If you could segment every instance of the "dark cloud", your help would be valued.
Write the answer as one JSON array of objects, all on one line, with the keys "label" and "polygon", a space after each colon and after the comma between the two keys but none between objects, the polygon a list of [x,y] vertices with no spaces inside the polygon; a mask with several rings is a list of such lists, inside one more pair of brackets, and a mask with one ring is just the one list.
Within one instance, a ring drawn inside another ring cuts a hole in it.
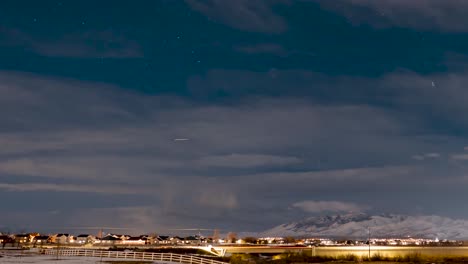
[{"label": "dark cloud", "polygon": [[47,36],[46,38],[38,37],[18,29],[11,29],[3,27],[0,32],[4,34],[3,45],[10,47],[22,47],[27,50],[41,56],[50,57],[77,58],[139,58],[143,57],[143,53],[142,49],[138,43],[128,39],[123,35],[110,30],[104,31],[91,31],[70,33],[56,37]]},{"label": "dark cloud", "polygon": [[270,43],[262,43],[264,44],[250,45],[244,45],[235,47],[235,50],[245,53],[250,54],[272,54],[280,56],[284,56],[288,53],[281,45]]}]

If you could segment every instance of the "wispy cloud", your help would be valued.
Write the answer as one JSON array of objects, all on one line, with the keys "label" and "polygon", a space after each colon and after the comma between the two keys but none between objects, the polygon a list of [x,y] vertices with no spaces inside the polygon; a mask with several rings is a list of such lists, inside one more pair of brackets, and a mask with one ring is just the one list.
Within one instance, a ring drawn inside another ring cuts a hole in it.
[{"label": "wispy cloud", "polygon": [[468,3],[464,1],[452,0],[446,0],[442,1],[436,0],[414,0],[410,1],[402,0],[381,0],[377,1],[371,0],[349,0],[327,1],[312,0],[328,8],[336,10],[346,16],[352,21],[356,23],[367,23],[379,27],[395,26],[412,28],[430,31],[437,30],[451,32],[468,32],[468,20],[464,14],[464,10],[468,9]]},{"label": "wispy cloud", "polygon": [[302,210],[308,213],[315,213],[336,212],[361,212],[369,209],[368,206],[359,205],[355,203],[336,201],[321,201],[307,200],[305,201],[297,202],[291,205],[293,208],[297,208]]},{"label": "wispy cloud", "polygon": [[412,157],[413,159],[417,160],[434,159],[442,157],[440,153],[432,152],[431,153],[427,153],[414,155]]},{"label": "wispy cloud", "polygon": [[293,164],[301,163],[300,159],[295,157],[279,156],[270,155],[248,154],[232,154],[228,155],[224,155],[212,156],[203,157],[196,162],[202,166],[223,167],[227,167],[246,168],[264,166],[285,166]]},{"label": "wispy cloud", "polygon": [[111,31],[93,31],[72,33],[55,38],[42,39],[17,29],[0,28],[0,30],[6,37],[6,45],[15,46],[21,46],[30,51],[42,56],[51,57],[84,58],[138,58],[143,56],[142,48],[136,41],[130,40],[121,34]]},{"label": "wispy cloud", "polygon": [[61,184],[45,183],[17,183],[13,184],[5,183],[0,183],[0,188],[8,191],[21,192],[66,192],[89,193],[97,193],[114,195],[117,194],[148,194],[148,190],[144,191],[140,188],[141,189],[132,188],[128,186],[117,185],[113,186],[108,184],[96,185]]},{"label": "wispy cloud", "polygon": [[270,43],[261,43],[263,44],[251,45],[239,45],[234,47],[235,50],[241,52],[249,54],[271,54],[279,56],[286,56],[288,53],[284,47],[278,44]]},{"label": "wispy cloud", "polygon": [[259,54],[257,55],[265,54],[277,56],[282,57],[286,57],[294,55],[305,56],[312,56],[317,55],[311,52],[294,49],[290,49],[286,48],[281,45],[273,43],[257,43],[259,44],[242,45],[238,45],[234,46],[234,50],[242,53],[249,54]]},{"label": "wispy cloud", "polygon": [[238,0],[234,1],[224,0],[186,0],[191,8],[204,14],[215,21],[219,21],[234,28],[246,31],[254,32],[273,33],[283,33],[287,28],[287,24],[283,17],[282,17],[274,12],[273,7],[278,4],[284,4],[288,1],[280,0],[267,1],[261,0],[252,1],[250,0]]},{"label": "wispy cloud", "polygon": [[468,160],[468,154],[455,154],[451,156],[453,158],[451,159],[458,160]]},{"label": "wispy cloud", "polygon": [[331,184],[338,182],[346,182],[354,184],[385,182],[391,179],[402,179],[410,177],[415,174],[419,174],[419,168],[412,166],[386,166],[388,167],[365,168],[336,169],[315,171],[293,172],[274,172],[249,175],[248,177],[252,179],[251,184],[257,184],[261,185],[266,179],[271,184],[278,184],[278,186],[294,185],[301,186],[307,186],[307,183],[314,183],[314,186],[319,187],[328,186]]},{"label": "wispy cloud", "polygon": [[423,160],[426,158],[424,156],[420,155],[413,155],[412,158],[416,160]]}]

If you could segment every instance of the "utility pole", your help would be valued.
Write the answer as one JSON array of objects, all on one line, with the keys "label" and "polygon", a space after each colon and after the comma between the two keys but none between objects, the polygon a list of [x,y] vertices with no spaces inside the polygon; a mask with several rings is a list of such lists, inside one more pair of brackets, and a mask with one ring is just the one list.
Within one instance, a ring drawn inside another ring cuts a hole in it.
[{"label": "utility pole", "polygon": [[371,254],[371,248],[370,233],[370,226],[368,226],[368,257],[370,262]]},{"label": "utility pole", "polygon": [[56,250],[57,248],[56,253],[56,260],[59,260],[59,255],[60,245],[60,241],[58,241],[57,244]]}]

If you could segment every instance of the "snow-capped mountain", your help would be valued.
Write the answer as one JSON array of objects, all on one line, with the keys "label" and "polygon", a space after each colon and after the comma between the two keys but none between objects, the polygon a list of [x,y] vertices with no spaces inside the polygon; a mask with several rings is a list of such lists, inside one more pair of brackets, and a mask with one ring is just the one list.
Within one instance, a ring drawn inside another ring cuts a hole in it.
[{"label": "snow-capped mountain", "polygon": [[297,236],[318,237],[341,238],[366,238],[368,235],[368,230],[370,230],[371,236],[375,238],[382,237],[403,237],[428,238],[451,239],[468,239],[468,221],[464,220],[458,220],[437,216],[412,216],[388,214],[376,215],[373,216],[364,214],[348,214],[346,215],[341,215],[314,217],[307,218],[301,221],[283,224],[261,233],[261,236]]}]

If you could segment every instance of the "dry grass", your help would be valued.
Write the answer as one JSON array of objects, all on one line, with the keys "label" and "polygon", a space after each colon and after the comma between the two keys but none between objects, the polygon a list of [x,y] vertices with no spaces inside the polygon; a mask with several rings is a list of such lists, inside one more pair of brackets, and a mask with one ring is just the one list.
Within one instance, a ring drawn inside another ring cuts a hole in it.
[{"label": "dry grass", "polygon": [[415,263],[440,264],[444,263],[455,264],[468,264],[468,257],[454,256],[445,256],[441,255],[437,256],[428,256],[417,253],[413,253],[399,256],[389,257],[376,253],[369,258],[368,256],[360,256],[352,254],[348,254],[334,257],[330,256],[312,256],[305,254],[286,253],[276,256],[275,258],[271,259],[260,258],[246,254],[237,254],[232,256],[230,260],[230,264],[292,264],[315,263],[362,263],[383,264],[406,263]]}]

